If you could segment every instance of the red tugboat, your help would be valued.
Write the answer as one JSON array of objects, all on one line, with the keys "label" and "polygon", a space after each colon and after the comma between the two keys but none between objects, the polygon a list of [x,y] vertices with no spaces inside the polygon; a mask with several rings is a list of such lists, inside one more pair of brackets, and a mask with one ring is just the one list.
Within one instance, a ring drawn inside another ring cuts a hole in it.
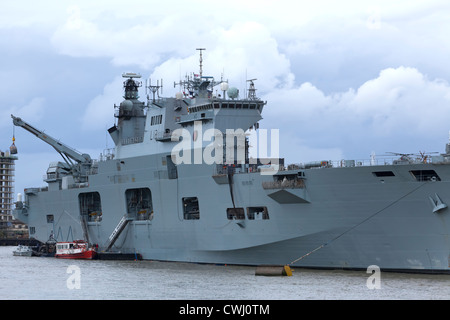
[{"label": "red tugboat", "polygon": [[58,242],[56,246],[56,251],[55,258],[74,259],[94,259],[97,257],[96,246],[92,247],[86,241],[82,240],[77,240],[70,242]]}]

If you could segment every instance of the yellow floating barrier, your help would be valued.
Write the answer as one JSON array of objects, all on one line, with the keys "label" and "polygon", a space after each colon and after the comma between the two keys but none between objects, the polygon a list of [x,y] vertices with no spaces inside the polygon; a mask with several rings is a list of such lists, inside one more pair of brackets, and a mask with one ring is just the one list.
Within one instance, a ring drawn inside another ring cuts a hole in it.
[{"label": "yellow floating barrier", "polygon": [[283,266],[258,266],[256,267],[255,276],[292,276],[292,269],[287,265]]}]

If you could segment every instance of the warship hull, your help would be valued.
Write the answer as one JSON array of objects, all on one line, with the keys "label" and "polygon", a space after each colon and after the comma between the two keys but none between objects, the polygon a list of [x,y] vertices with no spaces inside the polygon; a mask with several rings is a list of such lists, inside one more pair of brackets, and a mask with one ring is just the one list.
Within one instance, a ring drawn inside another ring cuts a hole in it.
[{"label": "warship hull", "polygon": [[[293,267],[365,269],[374,264],[385,270],[420,272],[449,272],[450,218],[445,203],[450,203],[450,164],[411,164],[380,166],[340,167],[281,171],[276,175],[301,177],[301,187],[284,186],[274,183],[274,176],[259,173],[234,173],[231,181],[224,175],[215,174],[209,165],[182,165],[178,167],[178,179],[168,179],[167,168],[160,160],[165,158],[165,154],[100,162],[97,174],[91,176],[89,185],[69,187],[65,190],[27,189],[28,209],[26,213],[18,212],[17,218],[27,223],[33,232],[32,236],[44,243],[52,233],[61,241],[82,238],[83,230],[79,220],[81,205],[80,195],[99,193],[101,204],[101,216],[88,220],[87,225],[90,241],[104,248],[113,231],[123,217],[127,217],[127,224],[110,250],[141,254],[143,259],[208,263],[250,265],[276,264],[281,265],[289,264]],[[131,213],[127,204],[127,190],[150,190],[152,214],[145,219]],[[195,199],[197,217],[186,218],[183,198]],[[433,172],[436,176],[427,180],[418,178],[411,173],[418,172]],[[232,208],[241,208],[242,216],[226,214]],[[265,217],[256,218],[251,213],[264,210]],[[438,200],[444,207],[434,212]]]},{"label": "warship hull", "polygon": [[374,158],[369,165],[351,160],[334,163],[326,161],[302,165],[285,165],[277,155],[264,159],[259,151],[255,159],[250,157],[248,132],[262,133],[258,123],[266,103],[257,98],[253,80],[249,80],[248,97],[239,100],[237,89],[220,82],[223,97],[213,95],[215,83],[213,77],[202,77],[202,59],[200,55],[200,74],[179,83],[183,90],[171,98],[156,98],[159,86],[147,86],[154,95],[146,103],[139,101],[140,74],[124,73],[125,100],[115,108],[116,125],[107,130],[115,144],[114,153],[108,153],[95,162],[88,154],[82,154],[12,115],[14,124],[22,127],[53,147],[61,154],[65,162],[51,163],[46,176],[47,187],[25,189],[25,200],[17,202],[14,216],[28,225],[30,236],[44,242],[51,237],[61,242],[82,239],[97,246],[100,252],[138,253],[143,259],[222,264],[257,265],[288,265],[292,267],[362,269],[375,265],[384,270],[450,273],[450,141],[446,147],[446,153],[432,158],[422,154],[420,159],[404,155],[400,159],[378,165]]}]

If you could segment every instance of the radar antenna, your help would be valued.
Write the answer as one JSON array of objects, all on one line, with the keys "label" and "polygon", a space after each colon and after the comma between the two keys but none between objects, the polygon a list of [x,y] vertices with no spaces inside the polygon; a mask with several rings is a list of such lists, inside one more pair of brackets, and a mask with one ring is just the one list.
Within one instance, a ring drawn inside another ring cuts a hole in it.
[{"label": "radar antenna", "polygon": [[207,50],[204,48],[199,48],[195,49],[200,51],[200,60],[199,58],[200,64],[200,72],[199,74],[201,79],[202,77],[203,72],[202,65],[203,60],[202,57],[202,51]]},{"label": "radar antenna", "polygon": [[141,78],[141,74],[132,73],[128,72],[130,73],[123,73],[122,76],[124,78],[129,78],[124,83],[125,94],[124,98],[128,100],[138,99],[139,95],[138,88],[142,86],[142,83],[139,81],[135,81],[134,78]]},{"label": "radar antenna", "polygon": [[[152,85],[151,83],[151,79],[148,80],[149,85],[145,86],[152,92],[153,100],[152,98],[152,103],[155,103],[156,101],[155,96],[156,98],[156,94],[158,94],[158,99],[160,98],[159,93],[159,89],[161,89],[161,93],[162,95],[163,81],[161,78],[161,85],[157,79],[157,83],[156,85]],[[148,102],[150,100],[148,95],[147,94],[147,98]]]}]

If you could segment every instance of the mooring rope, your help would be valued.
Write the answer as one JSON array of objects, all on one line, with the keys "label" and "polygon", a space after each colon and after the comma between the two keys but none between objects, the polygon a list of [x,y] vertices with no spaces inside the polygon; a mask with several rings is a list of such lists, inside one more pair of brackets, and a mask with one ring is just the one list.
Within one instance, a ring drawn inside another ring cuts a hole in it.
[{"label": "mooring rope", "polygon": [[372,218],[395,204],[401,200],[427,184],[429,182],[425,182],[403,196],[376,212],[357,224],[345,231],[329,241],[323,244],[311,251],[289,263],[289,264],[286,265],[289,266],[299,261],[320,249],[333,242],[347,233],[361,225]]}]

